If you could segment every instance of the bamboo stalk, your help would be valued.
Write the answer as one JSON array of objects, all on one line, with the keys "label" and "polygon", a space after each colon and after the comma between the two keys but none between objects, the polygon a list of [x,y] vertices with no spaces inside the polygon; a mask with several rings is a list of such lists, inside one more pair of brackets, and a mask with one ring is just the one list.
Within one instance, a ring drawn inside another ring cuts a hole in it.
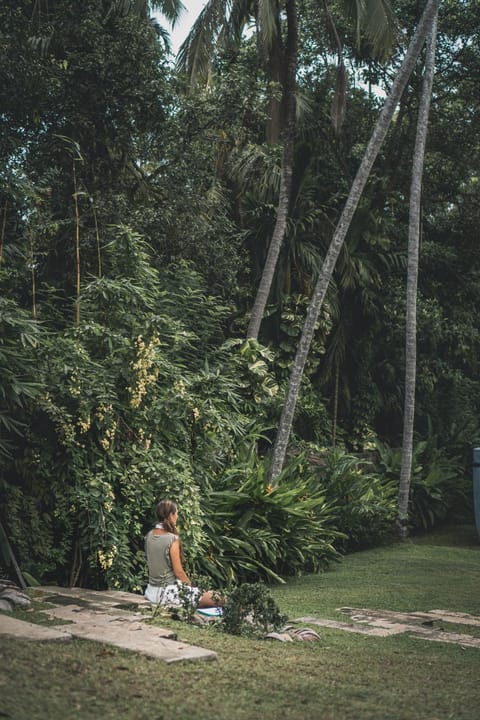
[{"label": "bamboo stalk", "polygon": [[7,211],[8,205],[8,198],[5,198],[2,226],[2,230],[0,238],[0,268],[1,268],[3,256],[4,240],[5,240],[6,228]]},{"label": "bamboo stalk", "polygon": [[80,261],[80,237],[79,216],[77,182],[75,165],[75,161],[74,159],[72,164],[73,170],[74,200],[75,212],[75,243],[76,265],[76,296],[75,319],[75,325],[78,325],[80,321],[80,306],[79,301],[81,280]]},{"label": "bamboo stalk", "polygon": [[94,204],[92,202],[92,207],[95,227],[96,239],[97,248],[98,268],[98,277],[101,278],[102,276],[102,267],[101,258],[100,241],[98,223],[96,209]]},{"label": "bamboo stalk", "polygon": [[336,446],[336,439],[338,416],[338,410],[339,388],[340,366],[339,360],[337,360],[335,375],[334,401],[333,414],[333,427],[332,444],[334,449]]},{"label": "bamboo stalk", "polygon": [[33,236],[31,236],[30,243],[30,249],[31,257],[30,261],[31,273],[32,299],[32,315],[34,320],[37,320],[36,290],[36,277],[35,272],[34,251],[34,247]]}]

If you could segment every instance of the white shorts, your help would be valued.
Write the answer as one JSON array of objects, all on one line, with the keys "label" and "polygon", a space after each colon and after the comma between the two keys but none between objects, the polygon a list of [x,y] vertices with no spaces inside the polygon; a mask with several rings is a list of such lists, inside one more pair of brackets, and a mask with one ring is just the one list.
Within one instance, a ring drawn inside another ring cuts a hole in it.
[{"label": "white shorts", "polygon": [[[175,606],[177,607],[183,605],[179,592],[180,587],[182,587],[182,583],[175,583],[163,587],[159,587],[148,584],[144,594],[147,600],[156,605]],[[189,601],[193,604],[198,604],[202,595],[201,590],[197,587],[183,585],[183,591],[187,596]]]}]

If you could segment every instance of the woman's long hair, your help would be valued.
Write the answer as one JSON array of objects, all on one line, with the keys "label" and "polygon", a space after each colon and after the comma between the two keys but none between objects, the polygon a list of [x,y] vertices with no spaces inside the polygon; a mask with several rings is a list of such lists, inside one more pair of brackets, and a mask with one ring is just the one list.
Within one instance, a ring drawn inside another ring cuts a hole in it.
[{"label": "woman's long hair", "polygon": [[[161,522],[165,530],[178,536],[176,527],[170,519],[170,514],[177,512],[177,507],[176,503],[170,500],[163,500],[158,503],[156,511],[159,522]],[[185,559],[181,539],[179,538],[180,557],[183,565],[185,563]]]},{"label": "woman's long hair", "polygon": [[176,526],[174,524],[170,519],[170,514],[177,512],[177,507],[176,503],[170,500],[163,500],[158,503],[156,511],[158,519],[162,524],[165,530],[174,534],[177,534]]}]

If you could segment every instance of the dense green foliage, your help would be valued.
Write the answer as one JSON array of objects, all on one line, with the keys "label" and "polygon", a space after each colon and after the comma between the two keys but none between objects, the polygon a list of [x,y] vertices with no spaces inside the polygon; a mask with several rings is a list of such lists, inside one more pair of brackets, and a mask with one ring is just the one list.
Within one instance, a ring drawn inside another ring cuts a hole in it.
[{"label": "dense green foliage", "polygon": [[[168,495],[180,503],[180,524],[190,570],[210,576],[217,587],[260,578],[269,581],[324,568],[346,550],[388,540],[395,511],[402,418],[405,312],[405,265],[411,156],[421,77],[420,65],[412,77],[341,254],[315,336],[299,400],[288,461],[277,488],[267,486],[269,454],[308,301],[334,226],[382,102],[372,87],[389,87],[403,48],[385,62],[370,59],[335,9],[350,77],[345,120],[339,137],[329,121],[336,76],[328,36],[316,20],[317,6],[305,1],[299,35],[298,120],[292,198],[287,232],[259,342],[243,339],[274,222],[282,148],[267,141],[268,114],[272,91],[254,36],[216,52],[208,86],[186,93],[186,80],[172,69],[162,40],[144,12],[110,0],[4,1],[0,11],[0,520],[24,570],[43,580],[140,589],[146,579],[142,537],[153,521],[155,502]],[[411,527],[424,527],[470,513],[470,447],[480,441],[478,228],[480,129],[477,98],[480,56],[472,39],[480,23],[476,2],[443,2],[423,201],[424,222],[420,265],[416,450],[411,502]],[[410,33],[417,19],[418,5],[405,0],[395,6],[400,26]]]}]

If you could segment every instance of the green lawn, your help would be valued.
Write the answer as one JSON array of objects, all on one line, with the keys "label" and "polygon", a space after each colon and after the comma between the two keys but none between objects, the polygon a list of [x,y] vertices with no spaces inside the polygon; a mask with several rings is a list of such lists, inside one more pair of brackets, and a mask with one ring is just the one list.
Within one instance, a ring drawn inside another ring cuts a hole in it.
[{"label": "green lawn", "polygon": [[[321,642],[287,644],[225,636],[211,628],[199,628],[169,621],[177,629],[179,638],[218,651],[218,662],[165,665],[161,662],[83,641],[58,644],[28,643],[0,637],[0,718],[19,720],[97,720],[183,720],[248,719],[283,720],[477,720],[480,716],[480,649],[430,642],[399,635],[386,638],[376,638],[320,628]],[[292,618],[307,614],[335,618],[342,617],[335,608],[349,606],[413,611],[439,608],[480,614],[480,545],[474,528],[461,527],[408,541],[404,544],[351,554],[325,574],[295,579],[272,591],[282,610]]]}]

